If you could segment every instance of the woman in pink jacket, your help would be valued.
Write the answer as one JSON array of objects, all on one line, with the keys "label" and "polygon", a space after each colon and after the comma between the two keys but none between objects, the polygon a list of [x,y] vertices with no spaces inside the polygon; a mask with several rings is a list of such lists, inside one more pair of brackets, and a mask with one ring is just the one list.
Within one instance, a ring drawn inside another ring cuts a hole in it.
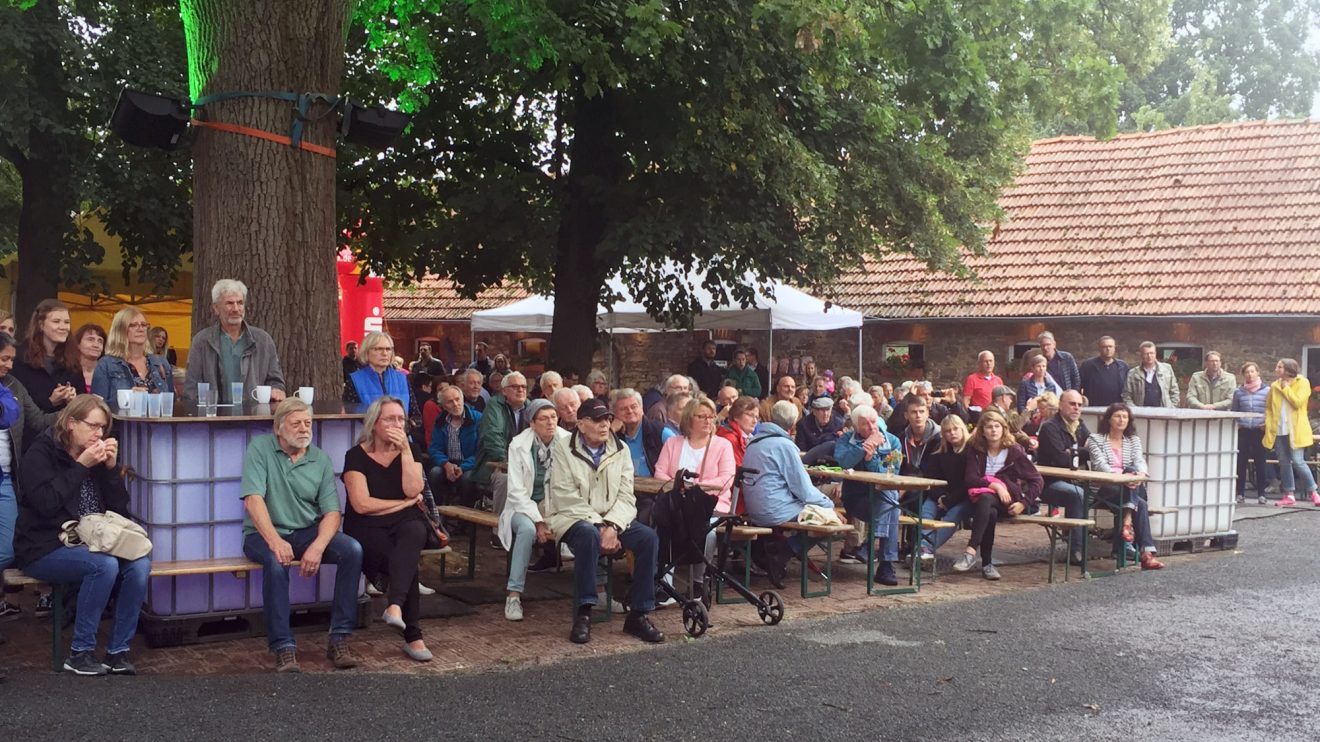
[{"label": "woman in pink jacket", "polygon": [[[730,513],[731,491],[736,468],[733,446],[729,441],[715,434],[717,413],[713,400],[704,396],[691,400],[684,409],[680,422],[680,435],[672,437],[662,447],[654,472],[656,479],[673,480],[679,470],[695,473],[697,484],[717,498],[715,515]],[[705,580],[705,564],[693,566],[692,578],[694,595]],[[715,533],[713,529],[706,535],[705,552],[708,559],[714,559],[716,544]],[[704,591],[699,596],[706,598]]]},{"label": "woman in pink jacket", "polygon": [[657,461],[654,474],[659,479],[672,480],[680,469],[695,473],[699,485],[719,498],[715,510],[716,514],[729,514],[732,484],[736,467],[733,448],[729,441],[715,434],[716,414],[714,402],[708,396],[691,400],[684,409],[680,422],[680,435],[671,437],[662,448]]}]

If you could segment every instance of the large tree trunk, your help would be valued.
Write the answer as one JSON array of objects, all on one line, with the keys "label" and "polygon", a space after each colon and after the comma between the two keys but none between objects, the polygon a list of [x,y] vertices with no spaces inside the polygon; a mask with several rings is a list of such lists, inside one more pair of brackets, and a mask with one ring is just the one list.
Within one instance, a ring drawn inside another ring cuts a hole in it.
[{"label": "large tree trunk", "polygon": [[[65,235],[71,230],[74,211],[78,208],[76,186],[69,182],[73,162],[86,155],[86,147],[81,145],[73,152],[68,139],[35,125],[29,128],[26,152],[11,157],[22,182],[22,200],[18,228],[18,253],[19,279],[16,284],[15,314],[17,331],[22,335],[36,305],[43,300],[57,296]],[[26,22],[36,38],[31,64],[50,84],[38,86],[42,100],[28,102],[35,111],[43,111],[69,126],[73,123],[59,114],[69,107],[64,63],[47,35],[64,33],[57,3],[40,3],[26,11]]]},{"label": "large tree trunk", "polygon": [[[248,136],[201,128],[194,143],[194,332],[212,321],[210,289],[221,278],[236,278],[248,286],[247,320],[273,335],[289,388],[314,385],[317,399],[338,399],[342,388],[336,283],[335,159]],[[180,0],[189,54],[190,84],[193,97],[224,92],[279,91],[337,94],[340,88],[349,0]],[[269,98],[247,97],[205,106],[204,118],[288,136],[293,118],[291,103]],[[304,127],[303,141],[329,147],[335,146],[335,116],[327,116]]]},{"label": "large tree trunk", "polygon": [[22,335],[35,308],[43,299],[56,298],[59,286],[60,255],[63,251],[63,237],[70,228],[74,203],[66,183],[60,176],[61,170],[42,156],[44,146],[32,140],[28,156],[18,168],[22,181],[22,201],[18,231],[18,261],[19,279],[16,284],[15,314],[17,332]]},{"label": "large tree trunk", "polygon": [[607,261],[598,260],[598,249],[608,226],[607,200],[622,171],[619,160],[611,93],[606,92],[594,98],[579,97],[574,106],[574,134],[570,150],[571,169],[568,177],[566,198],[559,229],[554,281],[554,317],[549,349],[551,369],[574,368],[584,375],[590,369],[595,345],[597,307],[608,269]]}]

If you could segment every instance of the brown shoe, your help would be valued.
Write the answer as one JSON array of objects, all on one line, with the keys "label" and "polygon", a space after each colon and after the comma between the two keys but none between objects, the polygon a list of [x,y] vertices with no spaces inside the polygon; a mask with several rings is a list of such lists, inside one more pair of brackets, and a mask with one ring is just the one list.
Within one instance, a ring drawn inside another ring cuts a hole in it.
[{"label": "brown shoe", "polygon": [[1161,569],[1165,566],[1156,559],[1153,552],[1143,552],[1140,558],[1140,565],[1143,570],[1157,570]]},{"label": "brown shoe", "polygon": [[358,665],[358,661],[349,648],[346,640],[330,641],[327,647],[326,655],[336,669],[349,669],[354,668]]},{"label": "brown shoe", "polygon": [[279,650],[276,654],[276,664],[275,671],[278,673],[300,673],[300,667],[297,660],[297,654],[295,648],[290,647]]}]

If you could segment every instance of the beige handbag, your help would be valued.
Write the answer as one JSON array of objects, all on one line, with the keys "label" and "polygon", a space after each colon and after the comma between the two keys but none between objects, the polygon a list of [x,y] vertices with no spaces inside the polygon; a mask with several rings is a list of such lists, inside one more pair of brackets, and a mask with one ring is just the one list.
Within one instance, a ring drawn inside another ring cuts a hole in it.
[{"label": "beige handbag", "polygon": [[89,513],[76,521],[67,521],[63,524],[59,540],[67,546],[86,545],[90,551],[105,553],[122,559],[135,560],[146,556],[152,552],[152,544],[143,528],[137,523],[115,512]]}]

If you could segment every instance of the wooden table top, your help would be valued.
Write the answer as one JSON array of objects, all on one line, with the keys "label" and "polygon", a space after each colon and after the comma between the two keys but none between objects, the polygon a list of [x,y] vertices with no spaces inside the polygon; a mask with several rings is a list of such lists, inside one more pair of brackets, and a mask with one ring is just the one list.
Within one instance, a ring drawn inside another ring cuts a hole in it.
[{"label": "wooden table top", "polygon": [[818,468],[807,468],[808,472],[813,475],[828,477],[834,479],[867,483],[886,489],[907,490],[924,490],[948,485],[944,480],[851,470],[837,470]]},{"label": "wooden table top", "polygon": [[[634,477],[634,489],[635,493],[648,494],[654,495],[660,493],[669,485],[672,480],[661,479],[652,477]],[[702,485],[707,492],[719,492],[721,488],[714,485]]]},{"label": "wooden table top", "polygon": [[1037,470],[1043,477],[1047,477],[1100,484],[1114,484],[1123,485],[1147,481],[1148,477],[1141,475],[1101,472],[1082,469],[1074,470],[1062,467],[1037,466]]}]

